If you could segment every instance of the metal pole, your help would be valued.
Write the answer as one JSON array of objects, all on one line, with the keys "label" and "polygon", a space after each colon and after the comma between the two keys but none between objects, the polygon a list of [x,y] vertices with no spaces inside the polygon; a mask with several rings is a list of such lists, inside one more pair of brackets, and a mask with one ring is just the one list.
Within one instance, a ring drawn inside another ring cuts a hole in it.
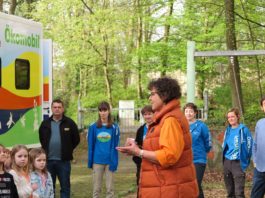
[{"label": "metal pole", "polygon": [[187,102],[191,102],[194,103],[195,101],[195,63],[194,59],[195,47],[195,42],[193,41],[188,41],[187,44]]},{"label": "metal pole", "polygon": [[208,105],[208,91],[206,90],[203,91],[204,106],[204,112],[203,110],[204,114],[204,120],[207,120],[208,118],[208,108],[209,110]]},{"label": "metal pole", "polygon": [[82,111],[83,113],[81,102],[79,97],[78,100],[78,110],[77,108],[78,112],[77,111],[78,119],[78,129],[83,129],[83,118]]}]

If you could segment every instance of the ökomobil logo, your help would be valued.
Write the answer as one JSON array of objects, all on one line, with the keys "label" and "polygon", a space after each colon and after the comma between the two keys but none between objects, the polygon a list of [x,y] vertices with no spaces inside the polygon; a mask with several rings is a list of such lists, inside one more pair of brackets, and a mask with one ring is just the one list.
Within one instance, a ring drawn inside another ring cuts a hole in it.
[{"label": "\u00f6komobil logo", "polygon": [[14,44],[27,46],[29,47],[40,48],[40,36],[39,34],[35,34],[27,35],[14,32],[13,31],[12,27],[9,27],[9,25],[6,25],[5,32],[5,40],[7,43],[11,43]]}]

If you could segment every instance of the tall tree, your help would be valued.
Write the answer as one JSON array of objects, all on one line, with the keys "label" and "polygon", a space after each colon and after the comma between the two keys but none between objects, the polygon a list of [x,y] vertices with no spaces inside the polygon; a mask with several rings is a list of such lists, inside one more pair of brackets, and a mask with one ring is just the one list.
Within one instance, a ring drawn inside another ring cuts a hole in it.
[{"label": "tall tree", "polygon": [[[255,41],[255,32],[253,30],[252,25],[248,19],[248,14],[243,1],[241,0],[240,0],[241,6],[243,11],[244,17],[246,20],[247,26],[249,30],[250,44],[251,42],[252,48],[252,49],[256,50],[256,45],[257,45]],[[258,85],[260,96],[261,99],[263,95],[262,84],[262,77],[261,73],[260,62],[257,56],[254,57],[256,64],[256,69]]]},{"label": "tall tree", "polygon": [[[240,73],[240,69],[238,59],[238,57],[234,56],[236,57],[229,57],[228,61],[229,63],[230,76],[232,91],[232,98],[233,106],[239,108],[240,112],[243,113],[244,109],[243,110],[242,90],[241,86]],[[230,50],[237,50],[236,36],[235,29],[235,19],[234,12],[235,8],[234,5],[234,0],[224,0],[225,9],[226,29],[226,41],[227,49]]]},{"label": "tall tree", "polygon": [[139,52],[142,46],[143,40],[143,8],[141,4],[142,1],[140,0],[136,0],[136,10],[138,10],[137,19],[137,43],[136,45],[138,53],[137,62],[137,72],[138,82],[137,87],[138,97],[139,99],[143,98],[142,85],[141,83],[142,79],[142,57],[140,53]]},{"label": "tall tree", "polygon": [[15,13],[16,8],[17,4],[17,0],[10,0],[9,3],[9,14],[10,14],[14,15]]},{"label": "tall tree", "polygon": [[171,0],[167,3],[169,3],[168,10],[168,14],[167,19],[165,23],[164,30],[164,48],[161,54],[162,64],[163,68],[162,70],[162,74],[163,76],[166,75],[167,67],[168,67],[169,51],[168,47],[170,34],[170,30],[171,26],[170,22],[169,22],[172,16],[173,12],[174,1],[172,0]]},{"label": "tall tree", "polygon": [[0,12],[3,12],[3,0],[0,0]]}]

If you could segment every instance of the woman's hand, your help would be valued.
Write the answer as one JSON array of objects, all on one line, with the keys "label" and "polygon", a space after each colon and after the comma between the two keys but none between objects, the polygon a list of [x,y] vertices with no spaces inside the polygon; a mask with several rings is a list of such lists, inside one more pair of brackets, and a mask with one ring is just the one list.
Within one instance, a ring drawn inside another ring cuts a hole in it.
[{"label": "woman's hand", "polygon": [[124,147],[116,147],[117,150],[128,155],[139,156],[140,152],[141,149],[138,146],[133,138],[127,138],[126,142]]}]

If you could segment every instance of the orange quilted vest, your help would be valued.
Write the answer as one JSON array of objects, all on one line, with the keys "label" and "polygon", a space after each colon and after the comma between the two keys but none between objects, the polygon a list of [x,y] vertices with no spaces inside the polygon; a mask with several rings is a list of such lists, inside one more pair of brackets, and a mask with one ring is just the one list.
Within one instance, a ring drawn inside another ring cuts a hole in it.
[{"label": "orange quilted vest", "polygon": [[160,149],[159,144],[160,130],[163,124],[165,119],[169,117],[173,117],[177,119],[182,129],[184,140],[185,145],[184,150],[178,161],[173,165],[165,168],[151,162],[145,159],[142,160],[141,176],[140,181],[139,197],[142,198],[198,198],[198,188],[196,178],[196,174],[192,159],[191,136],[189,130],[189,125],[185,117],[180,109],[180,104],[179,100],[172,100],[163,107],[161,111],[160,111],[154,115],[154,122],[149,128],[148,133],[144,141],[143,148],[145,150],[151,151],[155,151]]}]

